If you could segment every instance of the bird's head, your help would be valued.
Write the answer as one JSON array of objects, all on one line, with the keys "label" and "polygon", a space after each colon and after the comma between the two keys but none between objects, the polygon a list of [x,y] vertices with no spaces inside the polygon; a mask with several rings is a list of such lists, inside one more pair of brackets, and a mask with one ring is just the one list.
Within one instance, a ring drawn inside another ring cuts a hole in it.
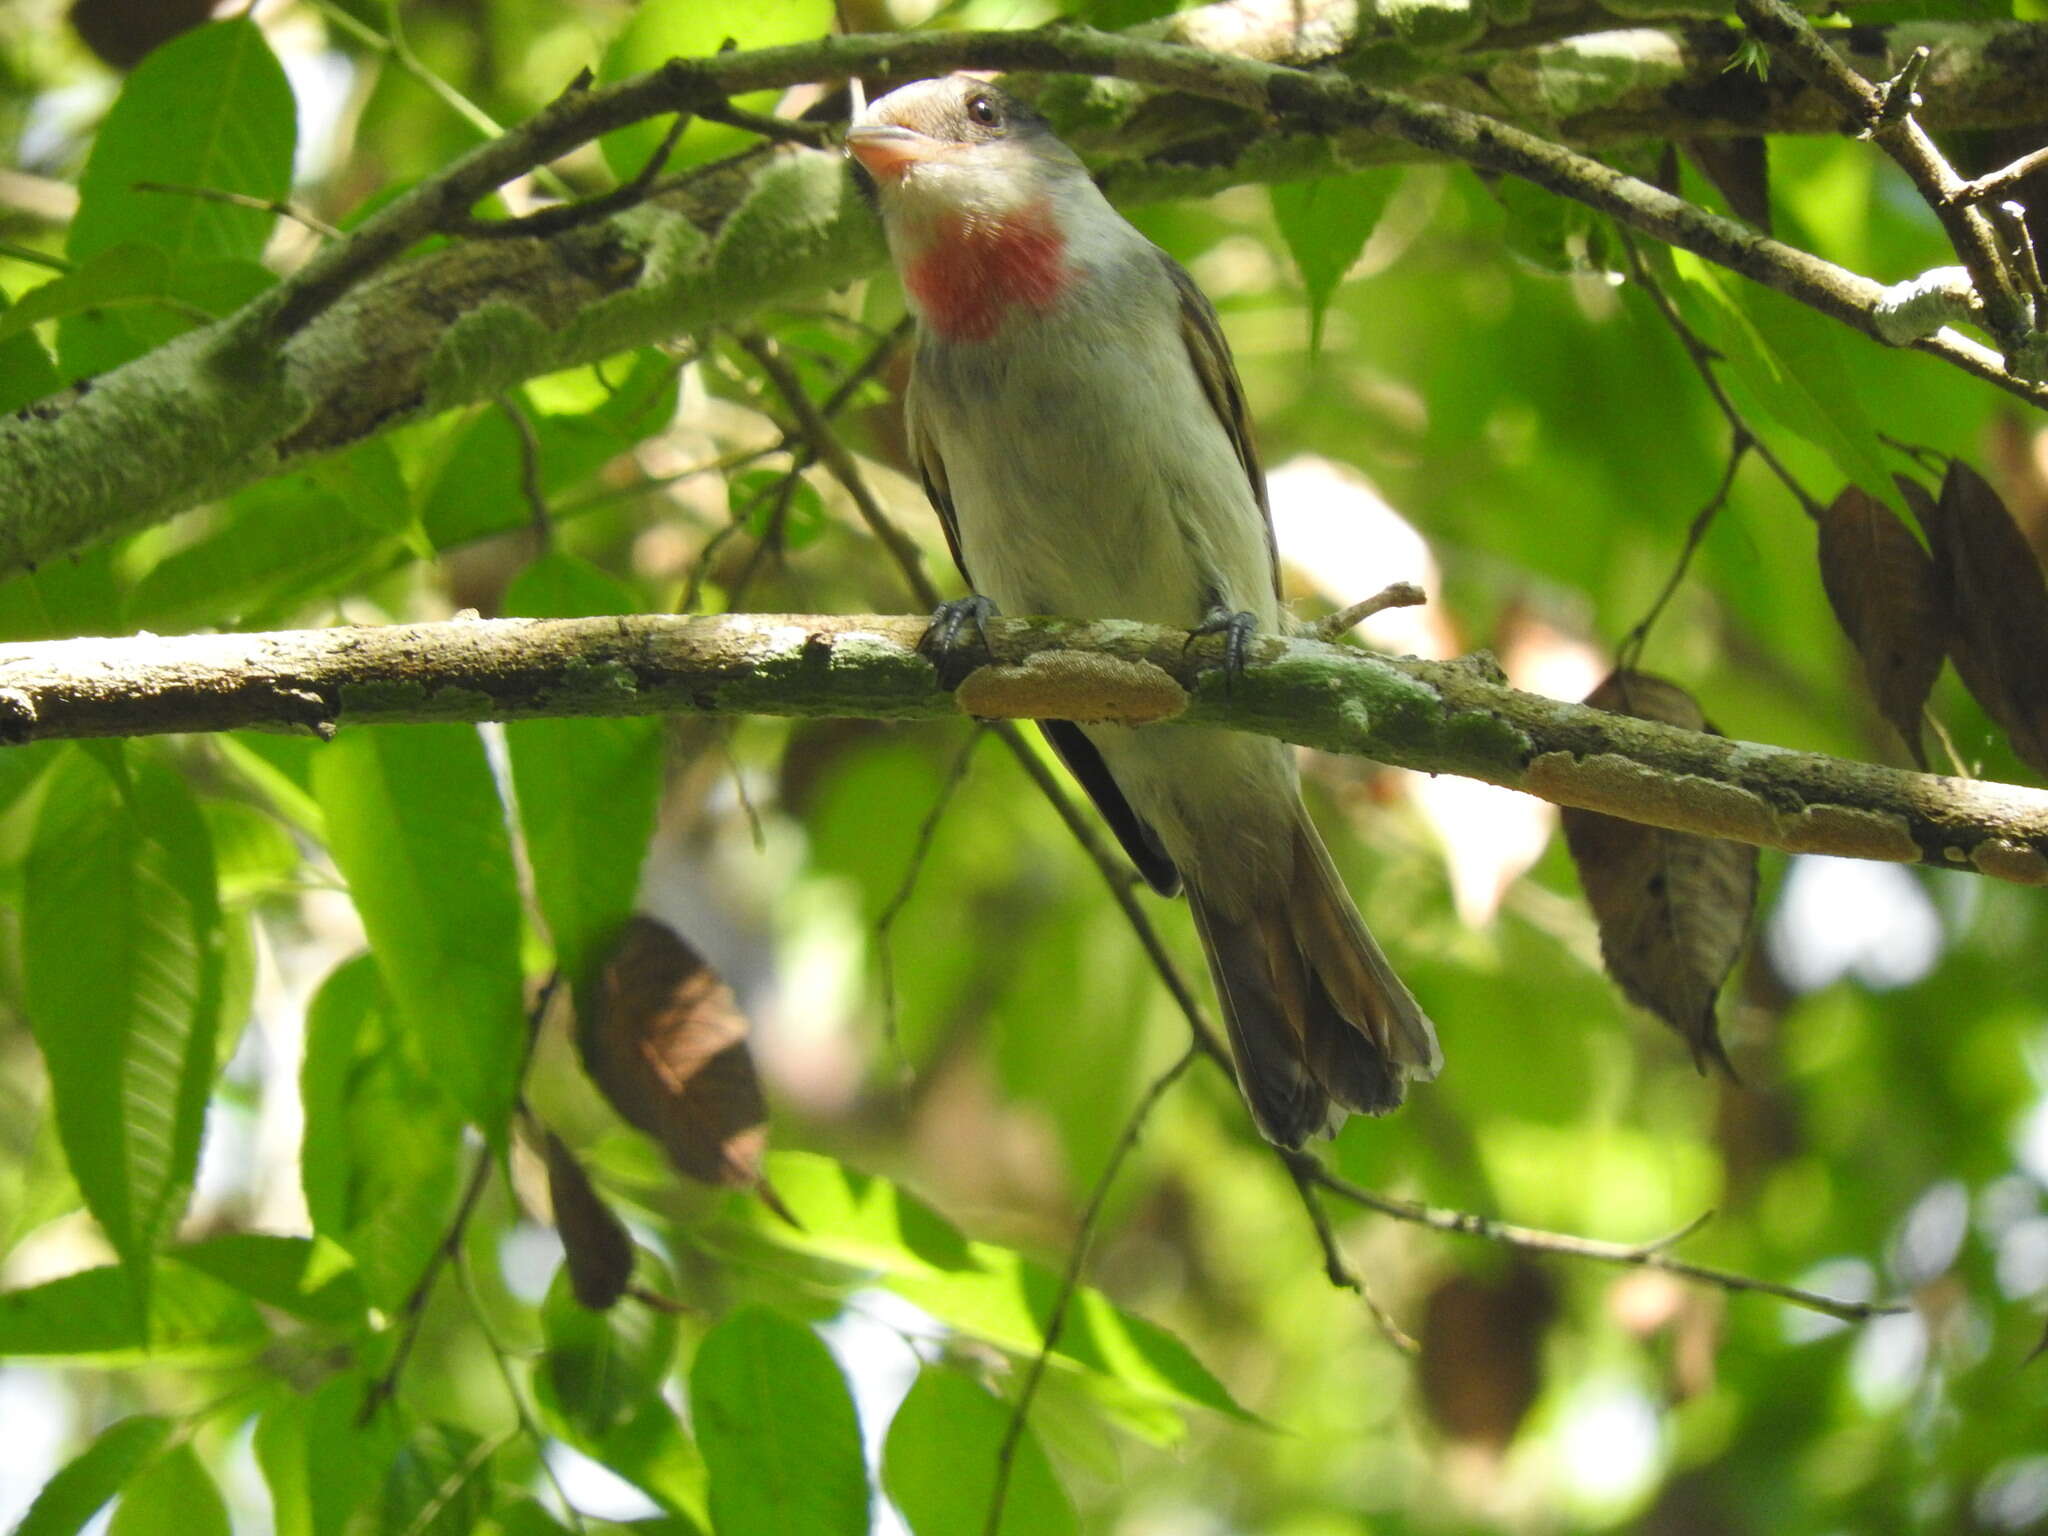
[{"label": "bird's head", "polygon": [[994,335],[1017,310],[1043,310],[1059,300],[1075,275],[1068,247],[1085,226],[1075,194],[1094,200],[1094,189],[1081,162],[1030,108],[979,77],[958,74],[904,86],[872,102],[846,133],[847,150],[874,180],[891,250],[910,297],[929,326],[948,338],[983,341]]}]

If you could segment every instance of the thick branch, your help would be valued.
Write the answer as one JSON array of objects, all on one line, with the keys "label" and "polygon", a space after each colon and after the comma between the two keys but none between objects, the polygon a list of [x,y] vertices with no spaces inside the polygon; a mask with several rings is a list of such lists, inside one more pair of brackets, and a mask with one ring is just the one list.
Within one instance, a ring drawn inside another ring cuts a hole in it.
[{"label": "thick branch", "polygon": [[1268,636],[1254,640],[1248,672],[1226,691],[1209,641],[1190,645],[1184,632],[1119,621],[1003,620],[990,625],[997,659],[950,684],[917,648],[925,618],[642,615],[570,620],[506,620],[236,635],[55,641],[0,648],[0,732],[13,741],[269,726],[323,731],[344,724],[659,713],[932,719],[958,716],[1200,724],[1245,730],[1433,773],[1454,773],[1637,821],[1791,851],[1932,864],[2026,884],[2048,884],[2048,791],[1931,776],[1689,732],[1512,690],[1479,665],[1389,659],[1319,641]]},{"label": "thick branch", "polygon": [[[1118,157],[1103,179],[1122,201],[1202,194],[1237,181],[1286,179],[1399,157],[1444,156],[1524,177],[1770,285],[1882,340],[1879,284],[1772,241],[1457,101],[1500,103],[1546,131],[1582,141],[1816,127],[1810,89],[1756,91],[1726,73],[1726,30],[1675,36],[1639,31],[1491,59],[1475,83],[1467,56],[1409,41],[1395,62],[1369,49],[1343,53],[1343,70],[1306,70],[1134,37],[1059,27],[1029,32],[860,36],[689,61],[605,89],[576,92],[393,203],[249,310],[0,423],[0,569],[32,564],[101,536],[135,529],[411,418],[500,395],[525,379],[808,297],[874,270],[883,255],[872,218],[836,157],[784,147],[702,169],[645,206],[548,237],[464,241],[431,256],[389,267],[414,240],[459,221],[490,187],[603,130],[742,92],[859,72],[877,83],[964,66],[1114,77],[1128,109],[1105,113],[1099,94],[1067,110],[1090,152]],[[2012,25],[1982,28],[1940,51],[1926,78],[1932,98],[1970,121],[2001,122],[2048,89],[2048,30]],[[2016,379],[1987,348],[1944,332],[1915,344],[2036,404],[2048,391]],[[1181,93],[1170,111],[1144,113],[1137,84]],[[1402,78],[1417,95],[1397,95],[1361,81]],[[1086,125],[1115,121],[1113,143]]]}]

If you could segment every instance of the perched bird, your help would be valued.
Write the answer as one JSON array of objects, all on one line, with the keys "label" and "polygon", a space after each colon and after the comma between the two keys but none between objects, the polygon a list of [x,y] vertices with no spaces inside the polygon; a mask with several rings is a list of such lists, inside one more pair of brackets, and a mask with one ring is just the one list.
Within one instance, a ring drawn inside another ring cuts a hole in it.
[{"label": "perched bird", "polygon": [[[891,255],[917,320],[917,343],[905,414],[912,453],[972,597],[940,608],[931,639],[943,650],[990,612],[1130,619],[1227,636],[1226,665],[1239,668],[1248,634],[1281,625],[1276,554],[1265,490],[1234,365],[1213,308],[1183,269],[1113,210],[1077,158],[1028,107],[978,78],[959,75],[904,86],[875,101],[848,130],[847,149],[874,180]],[[1241,1085],[1263,1135],[1290,1149],[1334,1128],[1347,1110],[1381,1113],[1400,1103],[1408,1079],[1434,1076],[1441,1058],[1432,1027],[1363,924],[1302,804],[1290,748],[1268,738],[1185,726],[1119,727],[1048,721],[1043,729],[1149,884],[1169,896],[1184,885],[1225,1017]]]}]

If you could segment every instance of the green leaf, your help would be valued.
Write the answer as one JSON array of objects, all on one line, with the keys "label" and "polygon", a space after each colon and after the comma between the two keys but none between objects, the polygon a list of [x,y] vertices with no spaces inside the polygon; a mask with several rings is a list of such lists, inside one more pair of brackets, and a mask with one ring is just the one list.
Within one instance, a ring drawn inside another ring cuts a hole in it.
[{"label": "green leaf", "polygon": [[1838,323],[1760,285],[1730,277],[1688,252],[1672,251],[1674,267],[1684,280],[1678,292],[1682,309],[1702,338],[1728,361],[1737,400],[1760,406],[1783,426],[1827,453],[1844,476],[1882,502],[1894,496],[1874,429],[1856,393],[1846,382],[1852,376],[1841,354]]},{"label": "green leaf", "polygon": [[600,1436],[587,1436],[563,1414],[544,1375],[535,1379],[542,1420],[550,1431],[638,1488],[671,1515],[689,1522],[689,1531],[709,1531],[708,1472],[696,1445],[686,1436],[673,1408],[659,1395],[645,1397],[628,1417],[608,1426]]},{"label": "green leaf", "polygon": [[218,1488],[188,1441],[169,1449],[135,1477],[123,1491],[108,1529],[108,1536],[232,1536],[227,1511]]},{"label": "green leaf", "polygon": [[50,1478],[13,1532],[13,1536],[75,1536],[129,1481],[158,1452],[173,1428],[171,1421],[155,1414],[125,1416],[103,1430],[92,1443]]},{"label": "green leaf", "polygon": [[304,1436],[304,1480],[309,1496],[310,1536],[344,1536],[344,1532],[359,1531],[355,1517],[376,1496],[399,1453],[404,1433],[403,1415],[389,1403],[366,1423],[360,1417],[370,1386],[370,1378],[362,1371],[348,1371],[329,1378],[312,1397],[307,1409]]},{"label": "green leaf", "polygon": [[970,1268],[974,1260],[965,1236],[935,1211],[888,1180],[854,1170],[827,1156],[800,1152],[778,1152],[766,1157],[765,1176],[802,1230],[795,1230],[751,1197],[735,1198],[730,1208],[732,1218],[779,1245],[794,1242],[807,1252],[846,1265],[889,1272],[924,1273]]},{"label": "green leaf", "polygon": [[728,483],[728,507],[733,520],[743,523],[749,534],[758,539],[776,536],[786,550],[797,551],[812,543],[824,532],[828,520],[821,494],[808,479],[776,470],[753,470],[734,476]]},{"label": "green leaf", "polygon": [[[183,313],[171,333],[200,316],[221,317],[274,282],[268,270],[251,261],[202,260],[178,263],[162,247],[126,240],[90,256],[72,270],[28,292],[0,318],[0,340],[10,339],[41,323],[87,315],[96,311],[153,310]],[[72,353],[67,337],[66,357]]]},{"label": "green leaf", "polygon": [[280,819],[257,807],[241,801],[210,799],[202,802],[202,811],[214,851],[221,898],[229,904],[245,902],[287,886],[297,874],[301,860],[298,846]]},{"label": "green leaf", "polygon": [[207,534],[170,552],[140,577],[128,601],[129,624],[169,629],[244,621],[253,616],[289,617],[295,607],[345,589],[347,584],[385,566],[404,548],[403,537],[411,528],[410,501],[388,442],[372,439],[341,456],[249,488],[217,512]]},{"label": "green leaf", "polygon": [[710,1471],[710,1505],[717,1536],[867,1536],[870,1498],[857,1419],[845,1380],[825,1345],[811,1329],[760,1306],[745,1306],[728,1315],[702,1341],[691,1374],[691,1409],[701,1449]]},{"label": "green leaf", "polygon": [[145,181],[231,192],[267,200],[283,199],[289,191],[296,136],[296,111],[290,85],[258,26],[245,18],[195,28],[152,52],[128,78],[97,135],[80,182],[80,202],[67,239],[67,254],[76,262],[129,240],[154,245],[178,258],[260,258],[275,216],[269,212],[181,194],[138,191],[134,184]]},{"label": "green leaf", "polygon": [[330,851],[348,882],[398,1018],[419,1061],[494,1143],[502,1134],[520,1072],[524,1035],[519,900],[502,805],[476,729],[465,725],[413,725],[347,730],[317,757],[314,769],[315,792],[326,816]]},{"label": "green leaf", "polygon": [[311,1501],[307,1463],[307,1432],[312,1400],[293,1394],[284,1396],[266,1406],[256,1422],[251,1444],[270,1496],[274,1536],[312,1536]]},{"label": "green leaf", "polygon": [[346,962],[329,976],[309,1006],[301,1088],[306,1117],[300,1169],[314,1230],[354,1256],[369,1299],[388,1313],[400,1310],[440,1240],[454,1198],[461,1152],[461,1124],[446,1099],[403,1049],[369,956]]},{"label": "green leaf", "polygon": [[174,1265],[161,1266],[145,1297],[130,1271],[110,1264],[81,1271],[42,1284],[0,1294],[0,1356],[59,1356],[113,1366],[148,1359],[153,1363],[239,1359],[254,1355],[270,1338],[259,1314],[247,1299],[208,1276]]},{"label": "green leaf", "polygon": [[308,1322],[326,1324],[358,1324],[365,1321],[366,1303],[361,1282],[347,1253],[322,1240],[253,1233],[230,1233],[172,1249],[169,1257],[211,1276],[259,1302]]},{"label": "green leaf", "polygon": [[1301,273],[1310,309],[1312,355],[1320,351],[1324,317],[1330,299],[1346,273],[1355,264],[1384,209],[1397,178],[1394,172],[1377,171],[1332,176],[1274,185],[1269,192],[1275,221]]},{"label": "green leaf", "polygon": [[[652,833],[662,785],[663,722],[644,718],[531,720],[507,723],[505,732],[522,829],[539,905],[565,975],[580,980],[601,948],[634,910],[640,867]],[[529,566],[507,590],[504,610],[511,615],[552,617],[631,612],[631,592],[587,563],[565,555],[549,555]]]},{"label": "green leaf", "polygon": [[139,1273],[182,1211],[194,1172],[215,1059],[222,981],[220,915],[207,828],[188,789],[151,748],[71,753],[54,767],[28,859],[22,932],[24,977],[30,1020],[50,1074],[64,1149],[88,1205],[120,1256]]},{"label": "green leaf", "polygon": [[61,386],[61,379],[48,353],[33,335],[17,334],[23,327],[14,325],[13,312],[4,293],[0,293],[0,415],[11,414],[27,404],[56,392]]},{"label": "green leaf", "polygon": [[[566,1265],[558,1269],[542,1307],[540,1320],[545,1346],[536,1383],[550,1396],[555,1412],[587,1441],[598,1441],[657,1396],[675,1358],[679,1330],[676,1316],[629,1299],[601,1313],[584,1307],[574,1297]],[[671,1288],[657,1261],[643,1250],[639,1255],[640,1283],[663,1293]]]},{"label": "green leaf", "polygon": [[490,1472],[491,1448],[471,1432],[445,1423],[422,1426],[399,1451],[385,1482],[379,1530],[392,1536],[471,1536],[490,1512],[495,1489]]},{"label": "green leaf", "polygon": [[[1116,1385],[1138,1401],[1176,1408],[1190,1406],[1208,1408],[1247,1423],[1258,1423],[1175,1336],[1162,1328],[1119,1308],[1099,1291],[1083,1285],[1076,1289],[1051,1361],[1058,1366],[1083,1369]],[[1023,1358],[1039,1351],[1058,1287],[1057,1276],[1008,1249],[985,1243],[970,1244],[975,1267],[938,1274],[898,1274],[887,1277],[887,1285],[950,1326]]]},{"label": "green leaf", "polygon": [[[698,0],[647,0],[605,53],[598,79],[609,83],[659,67],[671,58],[709,56],[730,45],[754,48],[813,40],[830,34],[837,24],[831,0],[786,0],[743,7],[708,5]],[[648,162],[666,132],[667,122],[653,119],[607,135],[600,142],[608,164],[622,181],[637,175]],[[695,164],[735,152],[758,140],[742,131],[700,120],[690,124],[669,159],[672,167]],[[753,111],[772,111],[777,93],[770,91],[735,97],[732,104]]]},{"label": "green leaf", "polygon": [[[657,351],[648,349],[636,355],[628,375],[592,409],[545,411],[522,405],[534,436],[533,452],[542,496],[552,497],[588,481],[600,469],[673,419],[678,387],[676,366]],[[447,549],[480,537],[529,525],[534,515],[523,483],[525,446],[517,429],[502,407],[480,408],[454,442],[424,498],[419,521],[436,549]],[[534,381],[526,395],[570,393],[565,387],[546,388],[574,375]]]},{"label": "green leaf", "polygon": [[[884,1488],[916,1536],[982,1536],[992,1496],[997,1458],[1011,1415],[1011,1407],[954,1369],[924,1368],[892,1420],[885,1447],[882,1474]],[[1010,1536],[1065,1536],[1078,1530],[1075,1512],[1028,1424],[1014,1447],[1000,1530]]]},{"label": "green leaf", "polygon": [[[766,1175],[800,1225],[800,1231],[747,1201],[734,1200],[727,1218],[757,1241],[879,1274],[884,1283],[955,1329],[1023,1358],[1037,1354],[1057,1287],[1055,1275],[1006,1248],[966,1241],[945,1220],[889,1182],[812,1154],[778,1153],[767,1158]],[[1052,1362],[1062,1369],[1086,1373],[1097,1396],[1135,1430],[1156,1439],[1171,1438],[1180,1428],[1174,1410],[1194,1406],[1221,1412],[1244,1422],[1258,1423],[1171,1333],[1117,1307],[1099,1291],[1083,1285],[1075,1294]]]}]

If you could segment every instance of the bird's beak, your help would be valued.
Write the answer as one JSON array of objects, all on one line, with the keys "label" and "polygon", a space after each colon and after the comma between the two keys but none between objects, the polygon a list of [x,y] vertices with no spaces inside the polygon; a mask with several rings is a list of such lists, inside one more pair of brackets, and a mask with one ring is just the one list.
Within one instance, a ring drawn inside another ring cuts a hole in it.
[{"label": "bird's beak", "polygon": [[858,125],[848,130],[845,141],[848,153],[860,162],[865,169],[879,180],[894,180],[915,165],[937,159],[945,149],[942,142],[907,128],[894,125]]}]

